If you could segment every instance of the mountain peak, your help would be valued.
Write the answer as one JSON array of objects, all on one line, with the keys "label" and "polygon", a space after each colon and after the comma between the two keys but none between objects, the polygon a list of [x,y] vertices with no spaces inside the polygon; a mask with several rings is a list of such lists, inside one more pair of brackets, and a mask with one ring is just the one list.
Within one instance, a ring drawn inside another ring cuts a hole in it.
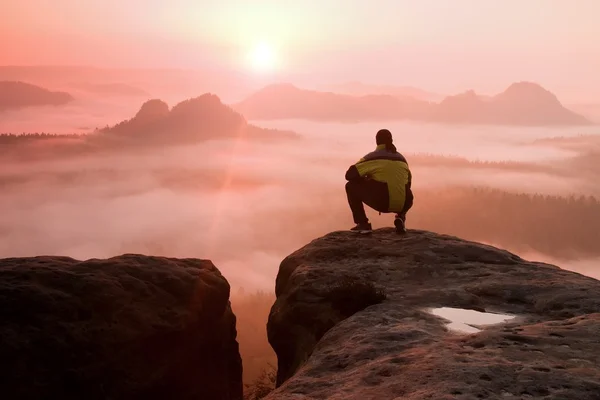
[{"label": "mountain peak", "polygon": [[134,119],[138,120],[149,121],[166,116],[169,112],[169,107],[167,103],[159,99],[151,99],[142,104],[141,108],[135,116]]},{"label": "mountain peak", "polygon": [[551,92],[540,85],[536,83],[525,81],[520,81],[512,84],[503,92],[496,96],[496,98],[505,97],[517,100],[524,100],[522,99],[541,101],[554,102],[560,104],[560,103],[556,95]]},{"label": "mountain peak", "polygon": [[174,115],[183,114],[214,112],[234,112],[227,105],[223,104],[219,97],[217,95],[210,93],[206,93],[199,96],[185,100],[175,105],[171,111]]},{"label": "mountain peak", "polygon": [[244,117],[229,106],[223,103],[217,95],[210,93],[205,94],[182,101],[171,108],[163,101],[159,99],[153,99],[145,102],[134,117],[101,131],[107,134],[112,138],[119,137],[127,139],[136,138],[140,141],[129,142],[133,145],[150,144],[191,143],[212,139],[216,139],[237,136],[242,132],[257,140],[296,138],[295,134],[273,130],[269,131],[258,127],[249,125]]}]

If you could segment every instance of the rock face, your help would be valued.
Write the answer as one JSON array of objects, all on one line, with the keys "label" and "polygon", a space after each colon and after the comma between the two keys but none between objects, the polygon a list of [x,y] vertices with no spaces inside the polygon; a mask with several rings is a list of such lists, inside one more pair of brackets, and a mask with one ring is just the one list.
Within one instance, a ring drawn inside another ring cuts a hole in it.
[{"label": "rock face", "polygon": [[202,260],[123,255],[115,258],[82,262],[63,257],[16,258],[0,260],[0,355],[3,367],[0,382],[3,398],[18,399],[190,399],[225,400],[242,398],[242,367],[236,339],[235,318],[229,304],[229,284],[210,261]]},{"label": "rock face", "polygon": [[[511,399],[537,398],[552,399],[600,399],[600,281],[542,263],[528,262],[506,251],[452,237],[411,230],[404,236],[398,236],[389,229],[383,229],[366,236],[337,231],[314,241],[286,258],[281,264],[276,283],[276,300],[267,323],[269,340],[278,356],[278,388],[267,399]],[[510,314],[517,317],[505,323],[480,327],[481,331],[471,335],[447,329],[447,321],[429,312],[437,306]]]}]

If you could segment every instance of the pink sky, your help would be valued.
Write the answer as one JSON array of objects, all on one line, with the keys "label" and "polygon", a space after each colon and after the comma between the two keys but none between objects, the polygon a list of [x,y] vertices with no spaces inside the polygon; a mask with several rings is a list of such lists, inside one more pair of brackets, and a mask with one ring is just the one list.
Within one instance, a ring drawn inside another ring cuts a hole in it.
[{"label": "pink sky", "polygon": [[248,53],[261,41],[270,44],[279,59],[278,72],[283,76],[306,74],[322,83],[349,80],[419,86],[433,91],[450,92],[472,88],[485,92],[497,92],[518,79],[536,81],[571,101],[600,101],[600,6],[600,0],[308,0],[301,1],[280,0],[3,0],[0,4],[0,65],[31,65],[35,64],[90,65],[113,67],[223,67],[253,74],[246,61]]}]

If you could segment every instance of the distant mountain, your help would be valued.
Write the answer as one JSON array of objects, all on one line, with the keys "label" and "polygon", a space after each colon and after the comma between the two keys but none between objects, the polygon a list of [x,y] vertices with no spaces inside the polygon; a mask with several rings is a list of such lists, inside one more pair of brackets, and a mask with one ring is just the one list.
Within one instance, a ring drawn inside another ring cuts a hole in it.
[{"label": "distant mountain", "polygon": [[361,82],[353,81],[340,84],[323,85],[321,89],[325,91],[329,91],[337,93],[357,96],[372,95],[389,95],[401,98],[411,98],[423,101],[439,101],[445,96],[418,88],[410,86],[377,85],[371,84],[366,84]]},{"label": "distant mountain", "polygon": [[[103,153],[128,152],[137,150],[160,151],[165,147],[192,144],[219,139],[225,139],[225,148],[228,142],[233,145],[239,141],[257,142],[262,141],[294,140],[301,138],[298,134],[290,131],[261,128],[247,123],[244,117],[223,103],[215,94],[206,94],[181,102],[171,108],[164,101],[157,99],[146,101],[132,118],[85,135],[61,135],[39,134],[20,135],[0,134],[0,145],[4,147],[1,156],[13,160],[27,161],[62,158]],[[44,146],[35,145],[43,140]]]},{"label": "distant mountain", "polygon": [[17,109],[27,107],[53,105],[55,106],[67,104],[75,99],[69,93],[61,92],[56,92],[50,91],[41,87],[22,82],[14,81],[0,81],[0,110]]},{"label": "distant mountain", "polygon": [[167,68],[109,68],[85,66],[40,66],[0,66],[0,81],[24,81],[45,87],[68,88],[74,83],[87,83],[97,85],[108,85],[100,89],[114,89],[113,84],[121,82],[144,90],[150,93],[152,97],[175,99],[188,98],[196,96],[200,93],[218,93],[221,99],[241,99],[256,89],[256,77],[249,77],[243,73],[222,67],[216,68],[208,67],[195,69]]},{"label": "distant mountain", "polygon": [[519,82],[511,85],[504,92],[488,98],[476,95],[472,90],[459,95],[446,97],[435,109],[433,116],[433,120],[445,122],[462,123],[478,123],[516,125],[585,125],[591,123],[586,118],[564,107],[554,94],[537,84],[529,82]]},{"label": "distant mountain", "polygon": [[133,142],[148,143],[166,143],[193,142],[212,139],[226,138],[273,139],[295,137],[295,133],[264,129],[248,124],[244,117],[225,104],[214,94],[205,94],[198,97],[186,100],[176,105],[171,109],[165,102],[155,99],[145,102],[135,116],[112,127],[101,130],[100,134],[127,139],[133,139]]},{"label": "distant mountain", "polygon": [[591,123],[586,118],[565,108],[553,94],[537,84],[528,82],[521,82],[513,84],[502,93],[494,96],[481,96],[472,91],[444,98],[439,104],[406,97],[402,98],[390,95],[376,95],[354,96],[336,93],[300,89],[290,84],[282,84],[272,85],[264,88],[233,107],[249,119],[300,119],[342,121],[381,120],[400,120],[405,119],[431,122],[477,124],[522,125],[540,126],[545,125],[585,125]]},{"label": "distant mountain", "polygon": [[142,89],[134,86],[122,83],[109,83],[103,84],[81,83],[71,85],[75,88],[91,93],[105,95],[139,97],[150,97],[149,93]]},{"label": "distant mountain", "polygon": [[428,103],[412,99],[407,100],[388,95],[376,95],[354,96],[335,93],[300,89],[290,84],[275,84],[262,89],[233,107],[249,119],[293,119],[338,120],[346,121],[399,119],[404,115],[420,115],[427,111]]}]

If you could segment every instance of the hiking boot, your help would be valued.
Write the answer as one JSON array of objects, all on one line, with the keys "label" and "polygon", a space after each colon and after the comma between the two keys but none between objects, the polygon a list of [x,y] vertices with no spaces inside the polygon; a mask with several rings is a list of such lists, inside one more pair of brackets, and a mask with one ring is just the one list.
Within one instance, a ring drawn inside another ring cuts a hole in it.
[{"label": "hiking boot", "polygon": [[404,217],[400,215],[396,215],[394,222],[394,224],[397,233],[402,234],[406,233],[405,221],[405,217]]},{"label": "hiking boot", "polygon": [[350,229],[353,232],[363,233],[370,232],[372,231],[372,227],[370,223],[366,222],[368,223],[360,223],[358,224],[354,227]]}]

